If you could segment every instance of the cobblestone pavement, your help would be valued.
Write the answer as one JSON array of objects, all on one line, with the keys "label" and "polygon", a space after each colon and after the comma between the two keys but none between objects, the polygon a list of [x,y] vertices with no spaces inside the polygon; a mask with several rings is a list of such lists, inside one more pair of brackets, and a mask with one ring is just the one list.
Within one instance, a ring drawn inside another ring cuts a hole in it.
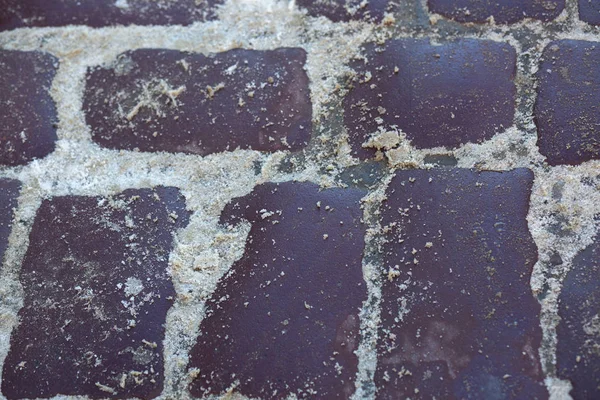
[{"label": "cobblestone pavement", "polygon": [[600,188],[600,1],[587,0],[0,0],[0,349],[1,391],[3,398],[320,399],[600,399]]}]

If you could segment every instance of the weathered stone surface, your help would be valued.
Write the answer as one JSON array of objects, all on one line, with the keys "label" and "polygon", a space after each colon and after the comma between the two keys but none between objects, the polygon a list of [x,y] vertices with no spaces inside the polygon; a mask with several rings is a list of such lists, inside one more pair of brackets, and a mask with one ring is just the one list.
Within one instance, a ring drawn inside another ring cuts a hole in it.
[{"label": "weathered stone surface", "polygon": [[380,22],[389,7],[389,0],[373,0],[366,2],[359,0],[296,0],[297,5],[307,10],[308,15],[316,17],[324,16],[335,22],[346,22],[352,20],[365,20],[375,22]]},{"label": "weathered stone surface", "polygon": [[583,21],[593,25],[600,25],[600,3],[595,0],[579,0],[578,6],[579,12],[579,18]]},{"label": "weathered stone surface", "polygon": [[335,398],[349,398],[354,391],[354,381],[357,370],[357,358],[355,354],[359,339],[359,310],[366,297],[366,286],[362,276],[362,263],[365,229],[361,222],[360,200],[367,192],[355,189],[327,189],[320,191],[318,186],[311,183],[288,182],[279,184],[262,184],[249,195],[232,201],[222,213],[222,223],[233,224],[246,219],[252,226],[243,255],[220,282],[208,304],[209,314],[201,323],[198,341],[191,353],[190,367],[199,369],[190,387],[193,396],[224,393],[231,389],[253,398],[279,399],[295,393],[298,397]]},{"label": "weathered stone surface", "polygon": [[99,27],[117,25],[170,25],[174,24],[187,25],[197,21],[215,19],[215,6],[221,4],[223,0],[180,0],[176,1],[168,0],[75,0],[2,0],[0,10],[0,31],[23,27],[64,26],[69,25],[85,25],[93,27]]},{"label": "weathered stone surface", "polygon": [[378,399],[419,398],[460,399],[547,399],[538,352],[541,336],[539,318],[540,306],[532,294],[529,283],[533,266],[537,259],[537,250],[529,232],[526,219],[533,175],[529,170],[521,169],[505,172],[478,172],[462,169],[445,168],[430,170],[398,171],[389,185],[381,216],[387,242],[382,246],[386,278],[382,288],[382,308],[378,347],[378,365],[375,377]]},{"label": "weathered stone surface", "polygon": [[428,0],[427,3],[430,11],[460,22],[471,22],[480,23],[488,21],[492,16],[495,23],[508,24],[519,22],[524,19],[529,18],[546,22],[555,19],[563,10],[565,6],[565,0],[547,0],[543,1],[537,0]]},{"label": "weathered stone surface", "polygon": [[600,398],[600,290],[600,241],[597,236],[593,244],[577,255],[573,261],[572,266],[563,284],[560,296],[559,309],[560,322],[557,328],[558,341],[557,346],[557,371],[560,378],[569,380],[572,384],[573,388],[570,394],[575,399],[589,399]]},{"label": "weathered stone surface", "polygon": [[25,164],[36,158],[42,158],[54,150],[57,137],[55,126],[57,116],[54,102],[50,95],[49,91],[58,66],[58,61],[51,55],[39,52],[29,52],[0,50],[0,165],[7,165],[11,166]]},{"label": "weathered stone surface", "polygon": [[390,40],[383,46],[368,45],[364,53],[368,61],[360,60],[353,61],[351,65],[358,73],[351,81],[352,88],[344,100],[344,120],[348,131],[353,152],[358,157],[367,158],[376,154],[374,149],[362,147],[371,135],[381,130],[388,130],[395,126],[403,131],[415,147],[422,148],[445,146],[453,148],[468,142],[479,142],[490,138],[497,132],[510,127],[513,123],[515,103],[515,86],[513,82],[516,70],[516,56],[513,48],[507,44],[490,41],[466,39],[437,46],[431,45],[427,39]]},{"label": "weathered stone surface", "polygon": [[163,343],[165,318],[175,293],[167,271],[173,231],[187,224],[188,216],[183,199],[176,188],[129,190],[109,198],[66,196],[43,201],[35,220],[30,236],[30,244],[23,263],[20,279],[25,294],[24,305],[19,312],[20,323],[13,331],[9,353],[4,364],[2,379],[2,392],[8,399],[48,397],[59,395],[84,395],[93,398],[152,398],[161,393],[163,385]]},{"label": "weathered stone surface", "polygon": [[538,129],[538,147],[550,165],[567,164],[579,164],[585,161],[600,158],[600,79],[597,68],[600,62],[600,46],[595,42],[568,40],[553,41],[546,47],[538,74],[539,80],[538,96],[534,112],[535,119]]},{"label": "weathered stone surface", "polygon": [[87,122],[92,128],[93,140],[104,147],[130,150],[179,152],[203,155],[241,148],[266,151],[297,150],[305,146],[310,139],[312,122],[312,110],[307,75],[303,68],[306,58],[305,50],[293,48],[284,48],[271,51],[261,51],[237,49],[211,56],[168,50],[144,49],[122,54],[112,67],[95,68],[88,72],[84,101]]},{"label": "weathered stone surface", "polygon": [[19,181],[7,179],[0,179],[0,267],[1,267],[5,251],[6,251],[9,236],[11,232],[12,223],[14,211],[13,210],[17,205],[17,199],[21,186]]}]

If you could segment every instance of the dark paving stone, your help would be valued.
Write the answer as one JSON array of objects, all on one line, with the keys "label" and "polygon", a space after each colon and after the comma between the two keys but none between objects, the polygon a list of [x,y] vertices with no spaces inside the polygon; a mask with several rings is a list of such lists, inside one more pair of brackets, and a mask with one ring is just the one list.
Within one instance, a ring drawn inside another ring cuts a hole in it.
[{"label": "dark paving stone", "polygon": [[260,51],[236,49],[210,56],[168,50],[146,49],[124,53],[111,68],[93,68],[88,74],[84,100],[87,121],[93,132],[93,140],[104,147],[130,150],[180,152],[204,155],[238,148],[268,151],[297,150],[305,146],[310,139],[312,122],[312,110],[307,75],[303,68],[307,56],[303,49],[283,48],[271,51]]},{"label": "dark paving stone", "polygon": [[571,396],[575,399],[593,399],[600,398],[600,280],[600,241],[597,236],[593,244],[576,256],[564,282],[560,296],[559,309],[560,322],[557,328],[558,341],[557,346],[557,373],[560,378],[570,380],[573,386]]},{"label": "dark paving stone", "polygon": [[600,25],[600,3],[596,0],[579,0],[578,6],[579,10],[579,18],[583,21],[593,25]]},{"label": "dark paving stone", "polygon": [[352,20],[365,20],[375,22],[380,22],[383,18],[385,12],[388,11],[389,0],[371,0],[367,3],[360,0],[295,0],[298,6],[307,10],[308,15],[316,17],[322,16],[326,17],[335,22],[346,22]]},{"label": "dark paving stone", "polygon": [[505,24],[509,24],[518,22],[527,18],[548,22],[556,18],[563,10],[565,6],[565,0],[546,0],[542,1],[538,0],[428,0],[427,4],[430,11],[460,22],[472,22],[479,23],[486,22],[489,17],[493,17],[496,23]]},{"label": "dark paving stone", "polygon": [[387,275],[382,288],[382,309],[378,348],[378,366],[375,377],[378,399],[414,398],[419,399],[547,399],[538,352],[542,334],[539,319],[540,306],[532,294],[529,282],[533,266],[537,259],[537,250],[529,232],[526,219],[533,176],[532,171],[521,169],[505,172],[476,172],[471,170],[442,168],[431,170],[398,171],[390,184],[382,212],[382,222],[387,241],[383,247],[385,271]]},{"label": "dark paving stone", "polygon": [[61,0],[0,0],[0,31],[23,27],[35,27],[77,25],[85,25],[93,27],[99,27],[117,25],[188,25],[194,22],[215,19],[215,6],[222,3],[222,0],[180,0],[176,1],[168,0]]},{"label": "dark paving stone", "polygon": [[14,211],[13,210],[17,205],[17,198],[19,194],[21,186],[19,181],[7,179],[0,179],[0,267],[1,267],[3,259],[8,243],[8,239],[11,232],[12,223]]},{"label": "dark paving stone", "polygon": [[293,393],[300,398],[349,398],[354,391],[354,381],[357,370],[356,350],[359,338],[359,310],[366,297],[366,285],[361,274],[365,229],[360,221],[362,214],[359,201],[367,192],[355,189],[326,189],[319,192],[319,187],[311,183],[288,183],[259,185],[249,196],[233,200],[222,213],[222,223],[233,224],[245,219],[252,224],[244,255],[220,282],[208,304],[209,316],[201,322],[199,339],[191,354],[190,367],[198,368],[198,375],[189,387],[194,396],[223,393],[235,385],[235,391],[254,398],[281,399]]},{"label": "dark paving stone", "polygon": [[94,398],[153,398],[161,393],[163,385],[163,343],[165,318],[175,292],[167,272],[173,232],[187,224],[188,216],[183,199],[176,188],[158,188],[126,191],[112,198],[82,197],[57,197],[43,202],[37,214],[30,236],[30,243],[23,263],[20,280],[25,292],[24,307],[19,311],[20,325],[13,331],[9,353],[4,364],[2,384],[2,392],[8,399],[48,397],[59,395],[84,395]]},{"label": "dark paving stone", "polygon": [[594,42],[563,40],[550,43],[544,51],[538,75],[540,81],[538,91],[538,96],[534,111],[534,115],[538,130],[538,147],[550,165],[567,164],[575,165],[593,159],[600,159],[600,78],[597,67],[600,62],[600,46]]},{"label": "dark paving stone", "polygon": [[515,103],[515,86],[513,81],[516,69],[516,57],[514,49],[507,44],[489,41],[467,39],[438,46],[431,45],[427,40],[391,40],[383,47],[368,45],[364,52],[369,61],[357,60],[350,64],[358,73],[351,83],[353,87],[344,100],[345,124],[349,133],[353,153],[363,159],[375,155],[375,150],[362,148],[362,144],[380,127],[398,126],[417,149],[441,146],[456,147],[468,142],[478,142],[491,138],[496,132],[512,126]]},{"label": "dark paving stone", "polygon": [[39,52],[28,52],[0,50],[0,165],[7,165],[12,166],[25,164],[36,158],[42,158],[54,150],[57,138],[55,125],[57,118],[55,104],[49,93],[50,88],[58,66],[58,61],[51,55]]}]

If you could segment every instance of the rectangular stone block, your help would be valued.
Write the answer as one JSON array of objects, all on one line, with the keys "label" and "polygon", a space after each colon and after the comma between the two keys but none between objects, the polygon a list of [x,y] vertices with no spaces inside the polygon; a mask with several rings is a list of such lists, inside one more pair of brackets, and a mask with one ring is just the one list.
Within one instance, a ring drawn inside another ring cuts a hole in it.
[{"label": "rectangular stone block", "polygon": [[600,398],[600,278],[600,238],[596,237],[593,243],[574,258],[571,268],[564,281],[560,295],[559,308],[560,321],[557,327],[557,374],[559,378],[569,380],[573,387],[569,394],[575,399],[591,399]]},{"label": "rectangular stone block", "polygon": [[386,11],[389,11],[389,0],[371,0],[367,2],[359,0],[296,0],[296,4],[302,9],[306,10],[308,15],[315,17],[323,16],[334,22],[345,22],[353,20],[360,20],[372,22],[381,22]]},{"label": "rectangular stone block", "polygon": [[19,181],[8,179],[0,179],[0,267],[1,267],[11,231],[14,213],[14,209],[17,205],[17,201],[21,186]]},{"label": "rectangular stone block", "polygon": [[0,9],[0,31],[13,29],[21,27],[49,27],[73,25],[85,25],[93,27],[99,27],[121,25],[188,25],[194,22],[215,19],[215,6],[221,4],[222,0],[125,0],[3,0]]},{"label": "rectangular stone block", "polygon": [[384,46],[369,44],[364,51],[366,60],[359,59],[352,62],[351,66],[357,73],[350,81],[350,91],[344,100],[344,120],[353,154],[361,158],[369,158],[375,154],[375,150],[363,146],[373,134],[394,130],[401,130],[416,148],[429,148],[441,146],[456,148],[465,143],[485,141],[499,132],[512,126],[515,107],[515,94],[516,52],[509,44],[484,40],[466,39],[434,46],[426,39],[389,40]]},{"label": "rectangular stone block", "polygon": [[368,294],[362,272],[365,227],[361,222],[360,200],[367,192],[356,189],[322,189],[313,183],[286,182],[260,185],[250,194],[229,203],[221,215],[222,223],[233,224],[245,219],[252,225],[243,255],[220,281],[216,290],[207,304],[208,315],[201,323],[199,336],[190,358],[190,368],[196,368],[190,389],[193,396],[199,397],[229,393],[240,393],[251,398],[278,399],[294,396],[301,398],[332,398],[349,399],[354,392],[358,360],[355,352],[359,342],[359,311]]},{"label": "rectangular stone block", "polygon": [[57,116],[55,104],[49,92],[58,66],[58,61],[52,55],[40,52],[28,52],[5,50],[0,51],[0,165],[14,166],[26,164],[35,158],[43,158],[54,150],[57,138],[56,131]]},{"label": "rectangular stone block", "polygon": [[532,269],[537,259],[537,250],[529,232],[526,219],[533,176],[532,171],[521,169],[505,172],[478,172],[464,169],[445,168],[441,169],[397,171],[387,190],[387,200],[383,203],[381,218],[385,240],[383,247],[384,281],[382,289],[381,320],[377,350],[378,362],[375,377],[378,399],[420,398],[455,399],[543,399],[548,398],[538,352],[542,334],[539,321],[540,305],[533,296],[529,285]]},{"label": "rectangular stone block", "polygon": [[306,146],[311,136],[312,114],[308,77],[304,69],[307,54],[300,48],[282,48],[270,51],[261,51],[237,49],[209,56],[181,52],[172,50],[142,49],[121,54],[112,66],[94,68],[88,71],[84,100],[86,120],[92,130],[93,140],[101,146],[113,149],[139,150],[149,152],[165,151],[204,155],[238,149],[251,149],[263,151],[298,150]]},{"label": "rectangular stone block", "polygon": [[528,18],[545,22],[555,19],[563,10],[565,6],[565,0],[548,0],[544,1],[534,0],[428,0],[427,4],[431,12],[437,13],[451,19],[461,22],[483,23],[492,20],[496,23],[503,24],[510,24],[518,22]]},{"label": "rectangular stone block", "polygon": [[596,66],[600,63],[600,45],[596,42],[569,40],[558,40],[550,43],[544,50],[538,74],[539,82],[538,95],[534,110],[535,121],[538,128],[538,146],[541,154],[545,155],[550,165],[568,164],[575,165],[590,160],[600,158],[600,77]]},{"label": "rectangular stone block", "polygon": [[579,18],[583,21],[592,25],[600,25],[600,3],[595,0],[579,0],[578,2]]},{"label": "rectangular stone block", "polygon": [[161,393],[163,385],[163,344],[166,315],[175,294],[167,269],[175,230],[187,224],[189,214],[185,209],[185,201],[175,188],[158,187],[154,189],[127,190],[120,194],[108,198],[65,196],[44,200],[37,214],[30,236],[30,243],[23,262],[20,279],[25,295],[23,308],[18,312],[19,323],[12,333],[9,353],[4,363],[2,377],[2,392],[7,399],[46,398],[59,395],[77,395],[92,398],[154,398]]}]

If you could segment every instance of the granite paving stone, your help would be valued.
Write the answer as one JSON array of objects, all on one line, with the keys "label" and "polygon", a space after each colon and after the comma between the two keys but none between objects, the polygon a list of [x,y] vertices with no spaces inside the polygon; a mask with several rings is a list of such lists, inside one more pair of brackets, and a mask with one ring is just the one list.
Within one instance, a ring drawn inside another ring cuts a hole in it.
[{"label": "granite paving stone", "polygon": [[543,399],[548,397],[538,354],[542,333],[539,323],[540,306],[532,294],[529,283],[533,266],[537,260],[537,250],[527,226],[528,203],[534,174],[526,169],[501,172],[479,172],[466,169],[444,168],[429,170],[406,170],[396,172],[386,192],[381,218],[386,241],[383,246],[384,282],[382,288],[382,309],[378,347],[378,363],[375,379],[378,399],[414,398],[419,399]]},{"label": "granite paving stone", "polygon": [[43,158],[54,150],[57,138],[56,131],[57,114],[54,101],[51,96],[50,91],[58,65],[57,59],[51,55],[46,53],[5,50],[0,49],[0,122],[0,166],[5,165],[12,166],[26,164],[35,158]]},{"label": "granite paving stone", "polygon": [[576,256],[563,284],[560,296],[559,309],[560,322],[557,328],[557,368],[559,377],[570,381],[573,387],[570,393],[573,399],[591,399],[600,397],[600,318],[599,314],[600,306],[600,284],[598,278],[600,274],[600,242],[597,236],[591,245]]},{"label": "granite paving stone", "polygon": [[99,27],[121,25],[188,25],[194,22],[214,19],[217,5],[223,4],[221,0],[180,0],[176,1],[168,0],[68,0],[0,0],[0,31],[24,27],[55,27],[71,25],[86,25],[92,27]]},{"label": "granite paving stone", "polygon": [[386,130],[401,130],[416,148],[430,148],[442,146],[454,148],[466,143],[483,141],[512,126],[515,109],[515,90],[516,52],[509,44],[486,40],[464,39],[435,46],[426,39],[401,39],[387,41],[385,45],[368,44],[364,50],[365,60],[359,59],[352,62],[351,66],[357,73],[350,80],[350,91],[344,100],[344,121],[348,132],[353,154],[363,159],[372,157],[376,151],[362,146],[371,136]]},{"label": "granite paving stone", "polygon": [[547,0],[543,1],[537,0],[428,0],[427,3],[430,11],[451,19],[464,23],[470,22],[477,23],[489,22],[492,18],[495,23],[504,24],[510,24],[518,22],[528,18],[545,22],[550,21],[558,17],[565,7],[565,0]]},{"label": "granite paving stone", "polygon": [[359,0],[297,0],[296,3],[300,8],[306,10],[308,15],[315,17],[323,16],[335,22],[345,22],[353,20],[363,20],[373,22],[381,22],[386,11],[389,11],[390,0],[374,0],[367,2]]},{"label": "granite paving stone", "polygon": [[17,205],[17,199],[21,188],[21,184],[19,181],[10,179],[0,179],[0,266],[1,266],[8,243],[9,236],[10,236],[14,213],[14,209]]},{"label": "granite paving stone", "polygon": [[600,25],[600,3],[595,0],[578,0],[578,6],[579,18],[583,21],[592,25]]},{"label": "granite paving stone", "polygon": [[202,321],[197,342],[191,353],[190,367],[198,369],[190,388],[192,395],[199,397],[226,393],[230,389],[252,398],[279,399],[289,396],[348,399],[354,393],[358,359],[355,353],[359,339],[359,311],[367,295],[362,273],[362,264],[365,228],[361,221],[360,199],[367,193],[363,190],[334,188],[320,190],[317,185],[305,181],[261,184],[249,195],[234,200],[227,205],[221,216],[221,223],[233,225],[246,220],[252,225],[247,241],[244,254],[221,280],[207,305],[210,314]]},{"label": "granite paving stone", "polygon": [[596,232],[600,218],[600,0],[0,0],[0,399],[213,399],[491,400],[600,399],[600,232]]},{"label": "granite paving stone", "polygon": [[312,124],[312,108],[307,74],[303,68],[306,61],[306,52],[298,48],[280,48],[275,50],[263,51],[236,49],[212,55],[194,54],[171,50],[145,49],[125,53],[119,56],[112,66],[94,68],[88,71],[84,100],[86,120],[92,130],[92,139],[102,147],[150,152],[166,151],[205,155],[238,149],[250,149],[271,152],[282,150],[299,150],[306,146],[311,136]]},{"label": "granite paving stone", "polygon": [[600,158],[600,78],[597,72],[597,66],[600,61],[600,48],[599,43],[576,40],[560,40],[549,43],[544,50],[538,74],[539,82],[538,95],[534,112],[535,119],[538,129],[538,147],[550,165],[570,164],[575,165],[590,160]]},{"label": "granite paving stone", "polygon": [[7,399],[30,398],[46,398],[58,395],[79,395],[91,398],[153,398],[161,393],[163,385],[163,346],[165,317],[175,294],[167,269],[174,231],[186,225],[189,217],[184,200],[176,188],[158,187],[153,189],[132,189],[110,197],[65,196],[44,200],[35,219],[20,276],[25,295],[23,307],[19,312],[19,323],[12,333],[9,353],[4,363],[2,377],[2,392]]}]

